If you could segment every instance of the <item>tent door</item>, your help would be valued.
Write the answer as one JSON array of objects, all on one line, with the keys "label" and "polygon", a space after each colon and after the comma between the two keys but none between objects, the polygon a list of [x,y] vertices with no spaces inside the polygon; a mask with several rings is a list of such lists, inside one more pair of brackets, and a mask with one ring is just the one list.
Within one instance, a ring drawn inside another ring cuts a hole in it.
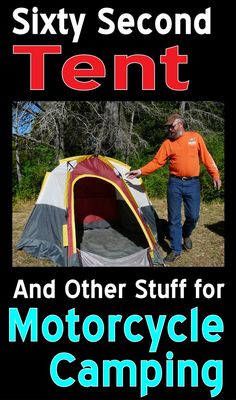
[{"label": "tent door", "polygon": [[104,257],[116,259],[133,254],[141,250],[149,247],[149,244],[137,217],[126,200],[122,195],[121,191],[118,192],[117,188],[114,183],[106,179],[99,177],[86,175],[78,178],[74,184],[74,223],[76,242],[76,247],[81,250]]}]

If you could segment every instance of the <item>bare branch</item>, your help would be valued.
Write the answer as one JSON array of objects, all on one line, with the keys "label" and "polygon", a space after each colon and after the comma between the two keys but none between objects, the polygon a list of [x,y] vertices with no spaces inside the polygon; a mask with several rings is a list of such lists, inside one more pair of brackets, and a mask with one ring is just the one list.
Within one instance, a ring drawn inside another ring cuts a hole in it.
[{"label": "bare branch", "polygon": [[44,145],[45,146],[50,147],[55,149],[56,147],[47,143],[44,142],[36,139],[28,135],[22,135],[14,133],[13,132],[13,137],[22,139],[27,141],[31,141],[35,143]]}]

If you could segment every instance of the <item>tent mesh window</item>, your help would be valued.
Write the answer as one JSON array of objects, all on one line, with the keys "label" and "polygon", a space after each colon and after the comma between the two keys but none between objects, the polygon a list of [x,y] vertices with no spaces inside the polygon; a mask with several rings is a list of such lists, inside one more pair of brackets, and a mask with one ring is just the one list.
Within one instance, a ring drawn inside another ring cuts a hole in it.
[{"label": "tent mesh window", "polygon": [[76,236],[77,248],[81,250],[96,254],[108,258],[121,258],[133,254],[142,249],[148,248],[149,246],[141,227],[129,206],[124,200],[112,184],[99,178],[86,177],[80,179],[75,183],[74,190],[74,209]]}]

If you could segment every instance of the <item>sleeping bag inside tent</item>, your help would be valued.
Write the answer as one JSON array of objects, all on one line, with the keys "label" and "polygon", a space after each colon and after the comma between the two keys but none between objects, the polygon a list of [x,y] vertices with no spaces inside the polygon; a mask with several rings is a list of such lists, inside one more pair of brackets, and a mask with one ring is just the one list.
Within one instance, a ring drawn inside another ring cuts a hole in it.
[{"label": "sleeping bag inside tent", "polygon": [[160,255],[157,240],[156,214],[145,192],[141,179],[129,180],[124,174],[130,170],[129,166],[117,160],[101,156],[79,156],[65,159],[60,161],[60,165],[51,172],[46,174],[39,197],[26,225],[17,247],[36,257],[49,259],[59,266],[143,266],[162,265],[163,261]]}]

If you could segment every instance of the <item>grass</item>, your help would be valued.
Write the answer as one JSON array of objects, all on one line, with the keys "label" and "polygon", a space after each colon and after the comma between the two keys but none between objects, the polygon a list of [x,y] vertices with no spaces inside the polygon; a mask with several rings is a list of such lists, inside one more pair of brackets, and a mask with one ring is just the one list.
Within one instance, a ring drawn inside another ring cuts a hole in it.
[{"label": "grass", "polygon": [[[201,203],[201,215],[197,227],[192,234],[193,248],[191,251],[183,251],[182,256],[172,265],[175,267],[219,267],[224,266],[224,205],[221,203],[215,203],[207,204]],[[46,267],[54,266],[54,264],[47,260],[39,260],[26,254],[25,252],[16,250],[16,244],[18,241],[34,205],[34,201],[26,201],[24,202],[18,202],[14,205],[13,212],[13,266],[15,267],[20,266],[31,267],[35,266]],[[163,221],[167,221],[166,201],[162,199],[154,199],[152,202],[158,214],[159,218]],[[169,244],[168,240],[165,237],[164,244],[161,248],[161,254],[165,257],[166,251],[165,251]]]},{"label": "grass", "polygon": [[[183,251],[180,258],[179,258],[170,266],[179,267],[217,267],[224,266],[224,203],[203,203],[202,201],[201,206],[200,218],[196,228],[193,232],[191,237],[193,242],[193,247],[191,251]],[[166,200],[160,200],[154,199],[152,202],[158,214],[159,218],[165,221],[167,220]],[[169,244],[169,241],[165,239],[166,248]],[[162,255],[167,254],[161,247]],[[184,216],[182,212],[182,221],[184,221]]]}]

